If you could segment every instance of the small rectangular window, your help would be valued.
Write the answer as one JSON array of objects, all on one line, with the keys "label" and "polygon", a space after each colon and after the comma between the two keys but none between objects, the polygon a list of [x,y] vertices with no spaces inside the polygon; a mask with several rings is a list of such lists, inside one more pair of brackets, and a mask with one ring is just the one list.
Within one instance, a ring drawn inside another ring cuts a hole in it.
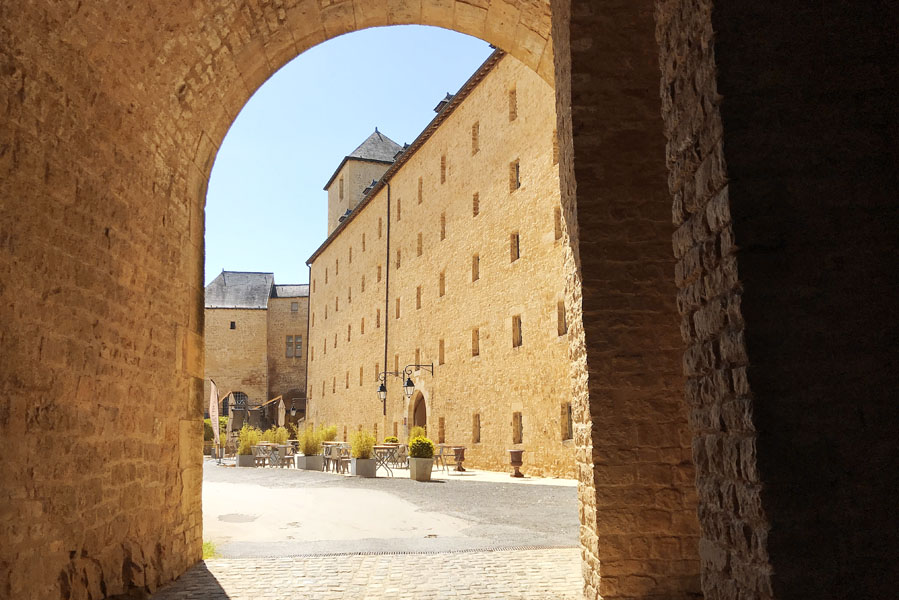
[{"label": "small rectangular window", "polygon": [[445,272],[441,272],[439,276],[439,296],[442,297],[445,295]]},{"label": "small rectangular window", "polygon": [[339,297],[336,296],[335,299],[335,312],[339,312]]},{"label": "small rectangular window", "polygon": [[342,176],[340,179],[339,177],[339,200],[343,200],[344,198],[344,180]]},{"label": "small rectangular window", "polygon": [[394,359],[395,357],[394,371],[398,373],[399,371],[399,355],[397,354],[396,353]]},{"label": "small rectangular window", "polygon": [[421,286],[417,286],[416,291],[416,307],[417,309],[421,309],[421,300],[422,296],[421,292],[422,290]]},{"label": "small rectangular window", "polygon": [[345,389],[349,389],[349,371],[346,371],[345,376]]},{"label": "small rectangular window", "polygon": [[471,154],[474,155],[478,153],[479,149],[479,122],[476,121],[472,126],[471,139],[472,146],[471,150]]},{"label": "small rectangular window", "polygon": [[445,344],[443,339],[440,339],[438,346],[438,364],[442,366],[445,362]]},{"label": "small rectangular window", "polygon": [[442,415],[438,420],[438,443],[441,444],[445,443],[445,419]]},{"label": "small rectangular window", "polygon": [[394,437],[398,437],[398,422],[394,421],[393,424],[393,435]]},{"label": "small rectangular window", "polygon": [[521,412],[514,412],[512,420],[512,444],[523,444],[523,421]]},{"label": "small rectangular window", "polygon": [[360,335],[364,335],[365,331],[365,321],[364,317],[361,318],[360,327]]},{"label": "small rectangular window", "polygon": [[446,236],[446,212],[441,213],[440,220],[440,239],[441,241],[445,240]]},{"label": "small rectangular window", "polygon": [[378,219],[378,230],[377,228],[378,234],[378,239],[381,239],[382,235],[382,219],[380,216]]},{"label": "small rectangular window", "polygon": [[472,282],[479,280],[479,255],[475,254],[472,258]]},{"label": "small rectangular window", "polygon": [[376,328],[380,328],[381,320],[381,316],[380,309],[376,309]]},{"label": "small rectangular window", "polygon": [[558,301],[557,306],[557,331],[559,336],[567,334],[568,330],[567,317],[566,312],[565,301]]},{"label": "small rectangular window", "polygon": [[374,380],[376,381],[380,381],[380,367],[379,363],[376,363],[374,369]]},{"label": "small rectangular window", "polygon": [[508,91],[509,117],[509,122],[514,121],[517,117],[517,91],[514,87]]},{"label": "small rectangular window", "polygon": [[314,362],[314,346],[310,346],[310,362]]},{"label": "small rectangular window", "polygon": [[421,204],[423,200],[423,181],[422,177],[418,177],[418,189],[417,193],[418,199],[418,203]]},{"label": "small rectangular window", "polygon": [[420,231],[417,235],[417,256],[421,256],[423,252],[423,241],[422,234]]},{"label": "small rectangular window", "polygon": [[286,357],[291,359],[294,355],[293,353],[294,351],[293,336],[286,336]]},{"label": "small rectangular window", "polygon": [[347,327],[347,342],[350,342],[351,340],[351,324],[348,324]]},{"label": "small rectangular window", "polygon": [[481,443],[481,434],[480,417],[479,413],[474,413],[472,420],[472,443]]},{"label": "small rectangular window", "polygon": [[401,199],[397,197],[396,204],[396,220],[399,221],[401,220]]},{"label": "small rectangular window", "polygon": [[361,365],[360,367],[359,372],[359,386],[363,386],[364,369]]},{"label": "small rectangular window", "polygon": [[561,440],[567,440],[572,439],[573,435],[573,430],[572,407],[571,403],[561,403],[561,417],[560,421],[561,427]]},{"label": "small rectangular window", "polygon": [[511,262],[514,262],[518,260],[520,256],[519,235],[516,231],[515,233],[510,234],[510,254]]},{"label": "small rectangular window", "polygon": [[236,322],[234,321],[230,321],[230,329],[232,330],[236,329]]},{"label": "small rectangular window", "polygon": [[302,335],[294,335],[294,357],[298,359],[302,357]]},{"label": "small rectangular window", "polygon": [[352,251],[352,247],[349,247],[348,252],[348,261],[351,265],[352,261],[352,255],[353,255]]},{"label": "small rectangular window", "polygon": [[522,338],[521,317],[520,315],[516,315],[512,317],[512,347],[520,347],[522,344]]},{"label": "small rectangular window", "polygon": [[514,192],[521,187],[520,172],[520,160],[517,159],[509,164],[509,186],[510,192]]},{"label": "small rectangular window", "polygon": [[554,210],[554,239],[559,240],[562,236],[563,233],[562,228],[561,207],[556,207]]},{"label": "small rectangular window", "polygon": [[479,212],[479,193],[474,193],[472,197],[472,213],[473,217],[478,216]]},{"label": "small rectangular window", "polygon": [[440,165],[440,183],[443,184],[446,182],[446,156],[442,154]]},{"label": "small rectangular window", "polygon": [[421,364],[421,361],[420,348],[416,348],[415,353],[415,364],[417,365]]},{"label": "small rectangular window", "polygon": [[336,393],[336,376],[333,376],[332,379],[332,394]]},{"label": "small rectangular window", "polygon": [[315,325],[315,314],[313,311],[311,318],[311,326],[314,327]]},{"label": "small rectangular window", "polygon": [[333,340],[333,347],[336,348],[337,346],[337,333],[335,332]]},{"label": "small rectangular window", "polygon": [[363,274],[361,277],[361,292],[365,293],[364,292],[365,290],[365,277]]},{"label": "small rectangular window", "polygon": [[351,303],[352,301],[352,294],[351,287],[352,286],[348,287],[348,303]]},{"label": "small rectangular window", "polygon": [[473,357],[479,356],[479,329],[477,328],[472,329],[471,351]]},{"label": "small rectangular window", "polygon": [[398,319],[400,318],[400,298],[396,298],[395,305],[395,318]]},{"label": "small rectangular window", "polygon": [[291,312],[298,312],[299,307],[299,303],[297,302],[292,302],[291,305]]},{"label": "small rectangular window", "polygon": [[312,289],[313,293],[316,293],[317,281],[318,280],[313,279]]},{"label": "small rectangular window", "polygon": [[361,248],[364,253],[366,249],[366,237],[365,233],[362,233],[361,240]]},{"label": "small rectangular window", "polygon": [[396,268],[399,269],[401,265],[401,249],[397,249],[396,254]]},{"label": "small rectangular window", "polygon": [[335,276],[338,276],[339,274],[339,259],[335,259]]},{"label": "small rectangular window", "polygon": [[377,267],[377,278],[376,276],[377,282],[380,282],[382,277],[382,267],[383,266],[379,265]]},{"label": "small rectangular window", "polygon": [[325,270],[325,284],[328,284],[329,276],[328,278],[329,272],[327,268]]}]

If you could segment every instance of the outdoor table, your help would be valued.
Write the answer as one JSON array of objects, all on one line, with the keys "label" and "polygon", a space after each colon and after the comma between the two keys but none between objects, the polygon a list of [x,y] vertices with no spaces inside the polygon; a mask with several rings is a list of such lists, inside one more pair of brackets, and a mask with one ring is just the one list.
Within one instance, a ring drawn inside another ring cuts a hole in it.
[{"label": "outdoor table", "polygon": [[377,466],[383,466],[390,476],[393,477],[393,472],[389,464],[391,461],[396,462],[396,451],[398,447],[398,444],[382,444],[373,446],[373,451],[377,462]]}]

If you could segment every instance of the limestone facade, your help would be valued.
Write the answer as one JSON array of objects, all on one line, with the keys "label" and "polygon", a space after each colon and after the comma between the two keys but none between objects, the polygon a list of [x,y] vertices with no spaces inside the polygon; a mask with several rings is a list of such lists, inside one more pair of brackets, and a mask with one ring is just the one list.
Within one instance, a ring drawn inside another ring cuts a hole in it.
[{"label": "limestone facade", "polygon": [[[527,473],[573,477],[574,464],[564,296],[563,247],[567,243],[561,221],[558,176],[554,148],[555,111],[552,89],[530,69],[498,50],[370,192],[311,258],[309,387],[310,418],[318,424],[337,424],[339,430],[376,429],[379,439],[395,433],[404,440],[417,419],[426,419],[428,434],[435,441],[467,446],[466,459],[473,468],[508,469],[510,448],[524,448]],[[405,399],[401,377],[387,376],[386,416],[376,394],[381,371],[400,371],[409,364],[433,364],[434,371],[414,369],[415,396]],[[337,179],[332,178],[329,190],[330,204]]]},{"label": "limestone facade", "polygon": [[205,393],[209,393],[209,381],[214,379],[221,397],[230,392],[243,392],[251,405],[258,405],[281,395],[288,410],[293,405],[301,412],[305,410],[306,371],[305,367],[308,306],[308,285],[276,285],[272,273],[223,272],[206,287]]}]

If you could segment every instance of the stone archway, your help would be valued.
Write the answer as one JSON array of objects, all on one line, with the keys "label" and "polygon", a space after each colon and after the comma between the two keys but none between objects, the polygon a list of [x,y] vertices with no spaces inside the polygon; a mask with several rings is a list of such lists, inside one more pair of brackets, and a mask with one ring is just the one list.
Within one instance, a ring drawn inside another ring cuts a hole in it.
[{"label": "stone archway", "polygon": [[412,427],[417,426],[427,428],[427,407],[425,399],[421,393],[417,391],[410,405],[410,423]]},{"label": "stone archway", "polygon": [[[580,0],[364,0],[251,2],[180,5],[36,2],[0,8],[0,71],[3,83],[0,126],[0,307],[2,434],[10,443],[0,479],[9,483],[0,557],[0,595],[21,598],[110,595],[158,587],[200,558],[203,343],[203,194],[216,147],[244,101],[280,65],[318,42],[352,30],[385,24],[416,23],[447,27],[492,41],[556,84],[564,220],[570,236],[568,299],[586,589],[588,597],[684,598],[697,594],[700,545],[704,591],[708,597],[818,595],[886,597],[893,591],[888,573],[896,546],[892,430],[895,420],[895,343],[894,267],[882,258],[895,256],[895,145],[887,133],[894,111],[893,76],[878,57],[892,57],[891,22],[876,7],[795,12],[789,7],[667,0],[618,3]],[[61,441],[70,460],[32,469],[48,434]],[[807,76],[825,63],[828,77]],[[864,506],[851,496],[863,489]]]}]

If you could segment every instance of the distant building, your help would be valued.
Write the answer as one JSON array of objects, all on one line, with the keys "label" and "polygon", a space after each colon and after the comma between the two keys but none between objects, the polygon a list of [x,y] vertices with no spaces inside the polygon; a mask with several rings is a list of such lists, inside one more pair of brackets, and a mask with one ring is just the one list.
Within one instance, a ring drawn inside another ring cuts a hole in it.
[{"label": "distant building", "polygon": [[[575,459],[572,425],[568,328],[564,301],[566,233],[562,227],[553,91],[539,76],[518,61],[497,50],[455,95],[447,95],[436,107],[437,116],[410,146],[402,147],[377,130],[342,161],[328,182],[328,237],[309,259],[311,283],[308,370],[309,420],[324,425],[337,425],[341,438],[361,427],[375,431],[379,440],[390,434],[406,439],[410,426],[424,425],[433,441],[465,445],[468,465],[499,470],[509,467],[509,448],[524,449],[527,473],[574,477]],[[386,416],[376,393],[381,371],[401,372],[409,364],[433,364],[433,376],[427,368],[413,370],[414,394],[407,400],[400,379],[388,374]]]},{"label": "distant building", "polygon": [[223,271],[205,289],[205,345],[206,398],[209,393],[209,379],[214,380],[221,395],[232,392],[223,409],[227,411],[227,403],[242,399],[252,406],[258,406],[281,395],[288,413],[293,406],[297,412],[295,419],[305,415],[306,347],[309,285],[275,285],[273,273]]}]

